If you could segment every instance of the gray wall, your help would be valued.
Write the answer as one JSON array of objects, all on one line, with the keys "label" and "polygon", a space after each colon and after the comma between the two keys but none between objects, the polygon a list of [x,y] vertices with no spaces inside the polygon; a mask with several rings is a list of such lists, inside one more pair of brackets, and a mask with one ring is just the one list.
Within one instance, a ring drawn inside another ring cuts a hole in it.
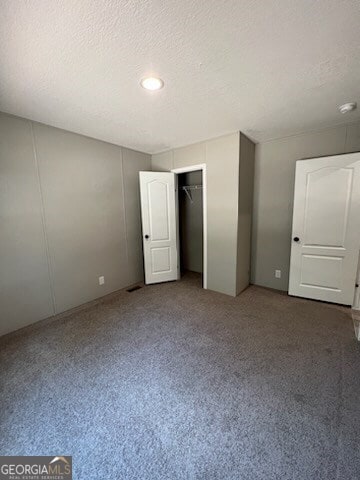
[{"label": "gray wall", "polygon": [[216,291],[235,296],[237,292],[237,263],[238,206],[239,170],[239,153],[240,133],[236,133],[152,156],[152,170],[167,171],[176,168],[201,164],[206,164],[207,170],[207,203],[208,253],[208,288]]},{"label": "gray wall", "polygon": [[[58,313],[139,281],[143,279],[139,199],[138,170],[150,170],[150,156],[86,137],[0,113],[0,170],[1,188],[0,219],[1,223],[0,240],[1,275],[0,280],[0,335]],[[97,279],[101,275],[105,276],[105,285],[100,286]]]},{"label": "gray wall", "polygon": [[50,288],[50,284],[43,225],[42,205],[38,179],[38,171],[33,152],[33,140],[30,122],[14,117],[0,115],[0,334],[16,329],[40,319],[47,317],[53,313],[53,303]]},{"label": "gray wall", "polygon": [[249,285],[250,279],[251,240],[253,201],[254,170],[255,158],[255,144],[241,133],[240,136],[240,156],[239,179],[238,231],[237,266],[237,288],[236,293],[238,294],[242,291]]},{"label": "gray wall", "polygon": [[[296,160],[320,156],[354,152],[360,150],[360,124],[353,124],[267,142],[256,145],[256,151],[254,195],[253,234],[252,247],[252,283],[264,286],[287,291],[288,287],[292,216],[295,168]],[[282,279],[276,279],[274,275],[275,269],[282,270]]]},{"label": "gray wall", "polygon": [[126,219],[126,240],[128,260],[128,284],[130,285],[140,281],[139,279],[143,280],[144,275],[143,262],[141,215],[139,181],[139,171],[151,171],[151,159],[150,155],[124,148],[122,148],[122,155],[124,196]]},{"label": "gray wall", "polygon": [[[180,242],[181,254],[180,256],[182,269],[201,273],[203,270],[203,225],[202,190],[191,190],[192,203],[184,191],[179,189],[179,202],[180,224]],[[179,188],[183,185],[202,185],[202,171],[194,171],[179,175]]]}]

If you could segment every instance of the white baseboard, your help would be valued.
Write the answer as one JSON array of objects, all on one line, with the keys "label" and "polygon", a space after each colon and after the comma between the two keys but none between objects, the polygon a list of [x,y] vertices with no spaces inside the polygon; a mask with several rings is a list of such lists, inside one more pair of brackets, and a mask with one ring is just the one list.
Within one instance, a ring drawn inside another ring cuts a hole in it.
[{"label": "white baseboard", "polygon": [[355,335],[358,341],[360,341],[360,309],[352,309],[352,315],[354,326],[355,331]]}]

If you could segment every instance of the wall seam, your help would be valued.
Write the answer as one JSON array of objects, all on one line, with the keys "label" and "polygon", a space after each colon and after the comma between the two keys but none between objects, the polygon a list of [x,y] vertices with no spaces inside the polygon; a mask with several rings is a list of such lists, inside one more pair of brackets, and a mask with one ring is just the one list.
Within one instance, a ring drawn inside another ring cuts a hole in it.
[{"label": "wall seam", "polygon": [[348,135],[348,126],[346,126],[345,129],[345,134],[344,149],[344,153],[346,152],[346,148]]},{"label": "wall seam", "polygon": [[36,145],[35,134],[32,121],[29,121],[30,125],[32,141],[33,152],[35,163],[37,175],[39,192],[41,208],[41,215],[43,232],[45,244],[45,250],[47,262],[49,281],[50,288],[53,306],[54,315],[56,315],[57,311],[56,299],[54,286],[53,275],[53,269],[51,260],[49,240],[48,238],[46,220],[44,200],[39,164]]},{"label": "wall seam", "polygon": [[127,266],[127,284],[129,284],[130,274],[130,262],[129,258],[128,237],[127,226],[126,199],[125,192],[124,171],[124,166],[123,149],[124,148],[120,147],[120,159],[121,163],[122,183],[122,193],[124,209],[124,222],[125,244],[125,250]]},{"label": "wall seam", "polygon": [[241,137],[242,133],[239,131],[238,148],[238,173],[237,177],[238,181],[237,204],[237,226],[236,230],[237,234],[236,239],[236,250],[235,254],[236,258],[235,279],[235,296],[239,295],[238,294],[238,280],[239,258],[239,231],[240,227],[239,222],[240,200],[241,202],[240,195],[241,169],[242,164],[241,159]]},{"label": "wall seam", "polygon": [[253,185],[252,186],[251,209],[250,233],[250,252],[249,275],[249,284],[251,284],[252,274],[252,270],[253,248],[253,241],[254,219],[254,206],[255,184],[255,163],[256,147],[256,143],[255,145],[252,141],[253,146],[252,165],[252,181]]},{"label": "wall seam", "polygon": [[285,140],[292,138],[299,137],[305,137],[309,135],[315,134],[319,134],[324,132],[333,130],[358,124],[358,120],[353,122],[347,123],[341,123],[326,127],[320,128],[313,130],[308,130],[304,132],[292,134],[280,137],[276,137],[272,138],[262,141],[258,141],[252,140],[254,144],[258,145],[263,144]]}]

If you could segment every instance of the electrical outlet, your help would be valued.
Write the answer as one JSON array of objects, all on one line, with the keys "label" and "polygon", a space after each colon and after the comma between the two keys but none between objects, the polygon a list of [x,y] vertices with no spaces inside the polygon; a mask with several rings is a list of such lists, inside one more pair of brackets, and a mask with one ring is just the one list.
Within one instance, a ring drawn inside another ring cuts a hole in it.
[{"label": "electrical outlet", "polygon": [[281,277],[281,270],[275,270],[275,278],[276,278],[280,279]]},{"label": "electrical outlet", "polygon": [[105,280],[104,276],[100,276],[99,279],[99,285],[104,285],[105,281]]}]

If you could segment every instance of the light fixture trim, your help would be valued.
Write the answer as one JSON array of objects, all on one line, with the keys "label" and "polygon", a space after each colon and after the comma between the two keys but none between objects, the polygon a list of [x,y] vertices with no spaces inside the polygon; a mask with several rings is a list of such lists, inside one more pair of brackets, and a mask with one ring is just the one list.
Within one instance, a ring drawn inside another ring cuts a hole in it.
[{"label": "light fixture trim", "polygon": [[347,102],[347,103],[340,105],[338,108],[340,112],[340,113],[345,114],[356,109],[357,107],[357,103],[355,102]]},{"label": "light fixture trim", "polygon": [[161,78],[157,77],[152,76],[148,77],[144,77],[140,82],[140,85],[145,89],[151,91],[156,91],[162,89],[164,85],[164,81]]}]

